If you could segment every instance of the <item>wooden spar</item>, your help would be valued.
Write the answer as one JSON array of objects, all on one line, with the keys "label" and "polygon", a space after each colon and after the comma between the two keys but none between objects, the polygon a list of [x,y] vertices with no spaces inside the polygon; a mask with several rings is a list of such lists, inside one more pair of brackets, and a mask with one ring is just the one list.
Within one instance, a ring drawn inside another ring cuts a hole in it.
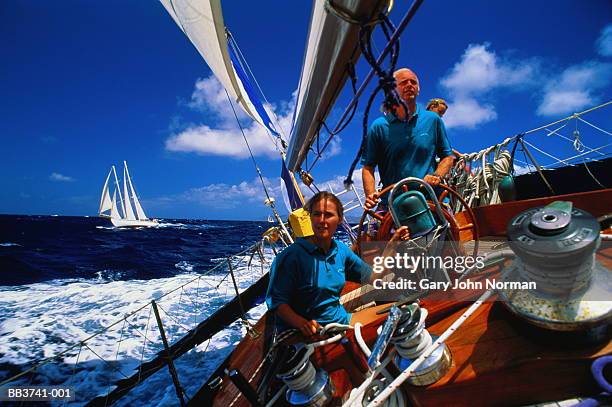
[{"label": "wooden spar", "polygon": [[247,310],[260,303],[268,286],[269,274],[265,273],[258,281],[243,292],[239,297],[235,297],[175,343],[166,351],[161,351],[155,358],[136,367],[133,375],[125,379],[118,380],[111,386],[115,389],[105,395],[97,397],[90,401],[86,406],[105,406],[115,402],[144,380],[165,366],[167,362],[168,354],[173,359],[180,357],[194,347],[207,340],[243,315],[241,304]]}]

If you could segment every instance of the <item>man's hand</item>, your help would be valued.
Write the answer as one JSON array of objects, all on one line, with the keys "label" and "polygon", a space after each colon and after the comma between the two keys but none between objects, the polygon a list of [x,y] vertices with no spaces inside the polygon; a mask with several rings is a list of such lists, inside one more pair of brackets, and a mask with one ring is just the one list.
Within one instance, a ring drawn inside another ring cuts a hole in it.
[{"label": "man's hand", "polygon": [[322,328],[322,326],[315,320],[310,320],[303,319],[303,320],[299,327],[298,327],[300,331],[304,336],[309,337],[318,333]]},{"label": "man's hand", "polygon": [[379,195],[375,192],[366,196],[366,200],[364,205],[365,209],[369,210],[374,208],[377,204],[379,199]]},{"label": "man's hand", "polygon": [[439,176],[435,174],[431,175],[426,175],[423,180],[429,184],[433,186],[436,186],[440,185],[442,178]]},{"label": "man's hand", "polygon": [[390,240],[390,242],[395,241],[406,241],[410,239],[410,237],[409,230],[407,226],[401,226],[401,227],[397,229],[393,235]]}]

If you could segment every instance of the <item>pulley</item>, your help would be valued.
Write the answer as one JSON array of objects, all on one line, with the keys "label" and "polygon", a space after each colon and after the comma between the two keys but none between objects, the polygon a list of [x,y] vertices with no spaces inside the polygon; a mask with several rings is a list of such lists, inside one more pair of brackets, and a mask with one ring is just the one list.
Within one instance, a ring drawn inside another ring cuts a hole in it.
[{"label": "pulley", "polygon": [[289,405],[295,406],[321,407],[326,405],[331,401],[334,390],[333,384],[328,375],[324,370],[315,368],[310,360],[310,356],[314,353],[314,347],[300,343],[290,347],[288,357],[280,368],[277,377],[287,385],[286,400]]},{"label": "pulley", "polygon": [[556,201],[544,207],[532,208],[514,217],[510,222],[507,229],[509,244],[517,257],[508,270],[505,279],[509,282],[524,282],[535,283],[535,289],[530,290],[509,288],[500,291],[500,296],[510,310],[534,325],[549,329],[563,331],[580,331],[608,324],[612,318],[612,283],[609,271],[595,260],[595,252],[600,244],[600,227],[596,219],[588,213],[573,206],[571,202]]},{"label": "pulley", "polygon": [[[395,347],[397,354],[393,361],[401,372],[409,367],[433,342],[437,337],[431,335],[425,328],[425,320],[427,316],[427,309],[420,308],[418,304],[414,303],[406,307],[402,308],[402,315],[395,331],[390,341]],[[447,373],[451,365],[451,357],[450,352],[446,344],[442,344],[429,356],[424,361],[407,380],[411,384],[418,386],[426,386],[437,381]]]}]

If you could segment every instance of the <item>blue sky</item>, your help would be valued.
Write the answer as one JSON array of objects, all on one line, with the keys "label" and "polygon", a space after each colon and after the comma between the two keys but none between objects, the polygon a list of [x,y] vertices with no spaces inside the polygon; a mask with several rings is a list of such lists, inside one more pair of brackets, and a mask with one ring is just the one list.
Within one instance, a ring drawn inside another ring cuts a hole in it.
[{"label": "blue sky", "polygon": [[[74,0],[49,2],[8,0],[0,3],[0,51],[0,141],[1,149],[0,214],[96,215],[101,187],[110,166],[126,159],[143,205],[151,217],[225,219],[265,219],[269,212],[263,205],[263,194],[227,103],[219,103],[220,89],[203,60],[157,1]],[[399,66],[410,66],[421,79],[421,103],[434,96],[451,101],[446,120],[452,145],[462,152],[476,151],[510,136],[610,100],[612,80],[612,2],[591,0],[583,2],[573,1],[427,1],[403,34]],[[298,84],[312,4],[306,1],[224,2],[224,18],[283,126],[289,128],[292,111],[292,95]],[[313,174],[320,185],[339,185],[356,153],[361,136],[362,103],[352,124],[340,135]],[[279,158],[265,133],[243,119],[258,163],[274,195],[278,195]],[[529,141],[552,154],[565,157],[575,154],[569,143],[540,134]],[[610,137],[582,123],[579,128],[585,144],[595,147],[611,142]],[[584,117],[590,122],[611,131],[611,107]],[[345,91],[328,121],[333,125],[347,103],[350,92]],[[397,1],[391,17],[398,22],[407,6]],[[361,79],[368,70],[364,63],[357,68]],[[575,128],[562,130],[569,137]]]}]

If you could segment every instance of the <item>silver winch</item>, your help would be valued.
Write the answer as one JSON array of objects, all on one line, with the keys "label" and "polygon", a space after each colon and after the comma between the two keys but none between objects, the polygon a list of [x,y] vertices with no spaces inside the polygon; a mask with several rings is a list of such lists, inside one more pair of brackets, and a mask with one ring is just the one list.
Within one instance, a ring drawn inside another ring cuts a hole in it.
[{"label": "silver winch", "polygon": [[557,201],[546,206],[530,209],[514,217],[510,222],[507,229],[509,244],[517,257],[507,271],[506,280],[532,284],[534,288],[529,290],[508,288],[499,291],[501,298],[512,312],[536,326],[559,331],[581,331],[604,325],[612,321],[612,283],[609,270],[595,260],[595,252],[601,244],[599,223],[593,216],[582,210],[573,207],[572,203]]},{"label": "silver winch", "polygon": [[316,369],[310,360],[310,356],[314,353],[314,347],[300,343],[290,347],[290,353],[277,375],[287,386],[286,396],[286,400],[289,405],[295,406],[321,407],[326,405],[331,401],[334,390],[333,384],[328,375],[323,369]]},{"label": "silver winch", "polygon": [[[400,371],[404,370],[427,349],[437,337],[431,335],[425,327],[425,320],[428,314],[426,309],[421,307],[416,303],[401,308],[402,314],[395,330],[391,338],[391,342],[394,346],[397,354],[393,361]],[[407,380],[411,384],[418,386],[425,386],[434,383],[447,373],[451,365],[451,354],[446,344],[441,344],[414,372]]]}]

